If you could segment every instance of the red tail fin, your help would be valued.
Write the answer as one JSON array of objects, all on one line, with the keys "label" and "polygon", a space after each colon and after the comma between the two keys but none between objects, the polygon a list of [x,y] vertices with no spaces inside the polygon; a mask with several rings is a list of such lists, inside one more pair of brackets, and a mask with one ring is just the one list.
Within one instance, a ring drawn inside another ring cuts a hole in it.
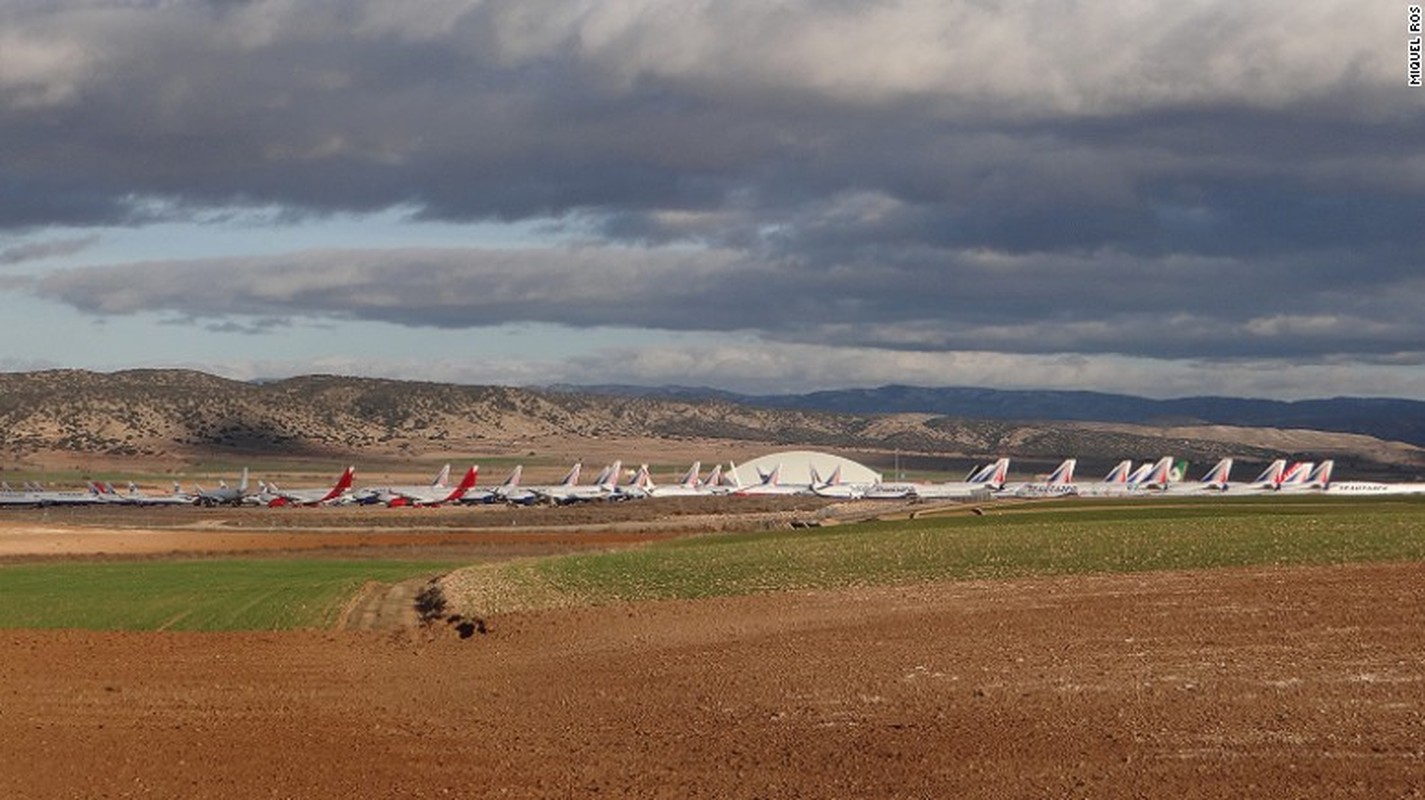
[{"label": "red tail fin", "polygon": [[450,495],[445,498],[445,501],[459,500],[467,491],[475,486],[477,480],[478,470],[478,465],[475,465],[465,474],[460,483]]},{"label": "red tail fin", "polygon": [[352,487],[354,479],[354,466],[349,466],[343,473],[333,487],[320,502],[325,502],[339,497]]}]

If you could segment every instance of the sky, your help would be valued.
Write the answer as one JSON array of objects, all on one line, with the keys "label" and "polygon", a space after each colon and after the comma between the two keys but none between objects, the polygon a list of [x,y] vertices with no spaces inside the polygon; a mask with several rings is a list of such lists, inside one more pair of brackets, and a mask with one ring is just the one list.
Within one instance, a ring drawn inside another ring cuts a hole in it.
[{"label": "sky", "polygon": [[1330,1],[820,0],[209,0],[0,0],[0,369],[186,367],[244,380],[327,373],[483,384],[671,384],[767,393],[892,384],[1103,390],[1159,397],[1222,395],[1292,399],[1346,395],[1425,397],[1425,89],[1408,86],[1407,3]]}]

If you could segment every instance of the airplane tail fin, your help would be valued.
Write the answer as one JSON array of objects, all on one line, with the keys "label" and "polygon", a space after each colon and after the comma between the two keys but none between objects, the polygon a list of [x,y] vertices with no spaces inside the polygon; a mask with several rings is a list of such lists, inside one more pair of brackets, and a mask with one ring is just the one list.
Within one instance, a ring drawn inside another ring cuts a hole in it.
[{"label": "airplane tail fin", "polygon": [[432,488],[446,488],[449,484],[449,477],[451,466],[448,462],[443,467],[432,482],[431,485]]},{"label": "airplane tail fin", "polygon": [[244,467],[242,472],[238,490],[241,493],[245,493],[248,491],[249,483],[249,471],[247,467]]},{"label": "airplane tail fin", "polygon": [[354,480],[354,466],[349,466],[342,474],[336,483],[332,488],[318,503],[325,502],[338,498],[350,490]]},{"label": "airplane tail fin", "polygon": [[1010,458],[1000,458],[986,467],[981,473],[973,477],[970,482],[984,484],[987,488],[995,490],[1002,489],[1007,480]]},{"label": "airplane tail fin", "polygon": [[616,486],[622,470],[622,460],[615,460],[609,467],[605,479],[597,482],[598,485],[606,489],[612,489]]},{"label": "airplane tail fin", "polygon": [[1169,484],[1174,460],[1172,456],[1165,456],[1155,463],[1149,473],[1143,478],[1142,485],[1146,488],[1162,488]]},{"label": "airplane tail fin", "polygon": [[1066,485],[1073,482],[1073,473],[1076,466],[1076,459],[1071,458],[1065,460],[1049,477],[1046,482],[1050,485]]},{"label": "airplane tail fin", "polygon": [[694,461],[689,469],[679,480],[679,485],[689,488],[693,488],[697,486],[701,467],[701,461]]},{"label": "airplane tail fin", "polygon": [[1153,462],[1145,462],[1132,471],[1125,480],[1126,484],[1135,486],[1143,483],[1146,478],[1153,468]]},{"label": "airplane tail fin", "polygon": [[522,477],[522,465],[516,465],[506,479],[501,485],[504,488],[514,488],[518,486]]},{"label": "airplane tail fin", "polygon": [[729,462],[730,467],[728,473],[731,477],[731,486],[735,489],[743,489],[744,485],[741,479],[735,462]]},{"label": "airplane tail fin", "polygon": [[1189,462],[1186,460],[1175,460],[1169,474],[1169,482],[1181,482],[1186,480],[1188,474]]},{"label": "airplane tail fin", "polygon": [[704,487],[717,487],[721,485],[722,481],[722,466],[720,463],[715,465],[704,480],[698,485]]},{"label": "airplane tail fin", "polygon": [[1279,459],[1274,461],[1258,475],[1253,484],[1276,486],[1281,482],[1285,466],[1285,459]]},{"label": "airplane tail fin", "polygon": [[1123,484],[1127,483],[1129,474],[1132,469],[1132,460],[1124,460],[1114,467],[1105,477],[1102,483],[1117,484]]},{"label": "airplane tail fin", "polygon": [[478,465],[473,465],[465,474],[461,481],[442,502],[448,502],[460,499],[468,491],[476,485],[478,470]]},{"label": "airplane tail fin", "polygon": [[591,485],[600,486],[606,485],[609,481],[612,474],[616,471],[614,465],[606,465],[596,476]]},{"label": "airplane tail fin", "polygon": [[973,469],[966,478],[964,482],[971,483],[981,483],[989,481],[998,462],[992,462]]},{"label": "airplane tail fin", "polygon": [[571,487],[577,485],[582,465],[582,462],[576,462],[561,480],[558,485],[564,487]]},{"label": "airplane tail fin", "polygon": [[809,464],[809,472],[811,484],[813,486],[818,487],[831,484],[829,480],[824,484],[814,464]]},{"label": "airplane tail fin", "polygon": [[1222,459],[1211,469],[1206,473],[1201,482],[1211,486],[1224,486],[1228,484],[1230,479],[1230,474],[1233,464],[1233,458],[1229,457]]},{"label": "airplane tail fin", "polygon": [[1306,479],[1308,484],[1317,488],[1326,488],[1330,485],[1331,474],[1334,468],[1334,459],[1327,459],[1320,463]]},{"label": "airplane tail fin", "polygon": [[1313,462],[1296,462],[1286,469],[1279,481],[1279,485],[1297,485],[1307,483],[1316,466]]}]

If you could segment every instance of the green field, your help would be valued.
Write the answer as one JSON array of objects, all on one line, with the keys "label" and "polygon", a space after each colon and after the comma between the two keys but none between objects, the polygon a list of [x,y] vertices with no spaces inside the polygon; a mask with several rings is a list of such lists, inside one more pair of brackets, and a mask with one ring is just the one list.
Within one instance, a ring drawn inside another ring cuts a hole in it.
[{"label": "green field", "polygon": [[429,562],[301,560],[220,560],[210,560],[24,565],[0,566],[0,628],[75,628],[105,630],[267,630],[328,627],[334,623],[343,606],[367,580],[393,582],[448,570],[452,565]]},{"label": "green field", "polygon": [[737,535],[701,536],[626,551],[576,555],[480,566],[463,572],[456,604],[473,613],[494,613],[525,608],[632,600],[710,597],[792,589],[885,585],[947,580],[1008,578],[1029,575],[1192,569],[1254,565],[1294,565],[1425,559],[1425,501],[1298,501],[1273,498],[1258,502],[1205,501],[1171,506],[1143,502],[1094,505],[1079,501],[995,509],[986,514]]},{"label": "green field", "polygon": [[[1425,500],[1350,500],[1269,498],[1261,501],[1210,501],[1175,504],[1067,501],[1019,506],[988,506],[988,513],[750,534],[703,535],[619,551],[486,564],[461,571],[451,601],[461,610],[485,615],[525,608],[635,600],[709,597],[808,588],[829,588],[1034,575],[1425,559]],[[458,565],[426,561],[339,561],[323,559],[206,559],[198,560],[0,566],[0,627],[154,630],[263,630],[329,627],[364,581],[392,582],[453,569]]]}]

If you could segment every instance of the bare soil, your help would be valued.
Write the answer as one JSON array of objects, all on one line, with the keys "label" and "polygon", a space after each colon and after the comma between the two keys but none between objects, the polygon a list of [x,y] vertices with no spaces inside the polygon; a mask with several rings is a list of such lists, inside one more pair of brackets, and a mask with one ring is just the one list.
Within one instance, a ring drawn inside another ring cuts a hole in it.
[{"label": "bare soil", "polygon": [[1425,785],[1425,565],[1402,564],[1040,579],[658,603],[518,615],[492,620],[489,633],[462,641],[445,629],[396,633],[158,634],[0,630],[0,797],[392,797],[397,796],[646,797],[1418,797]]},{"label": "bare soil", "polygon": [[[461,639],[451,626],[417,627],[411,603],[422,584],[370,585],[349,603],[338,630],[255,634],[111,633],[0,630],[0,797],[736,797],[1421,797],[1425,781],[1425,563],[1045,578],[625,605],[509,615],[487,620],[487,632]],[[346,510],[58,509],[0,513],[0,560],[166,558],[225,553],[481,559],[632,545],[654,538],[857,512],[844,506],[769,504],[738,513],[694,503],[667,517],[641,518],[647,508],[516,510]]]}]

